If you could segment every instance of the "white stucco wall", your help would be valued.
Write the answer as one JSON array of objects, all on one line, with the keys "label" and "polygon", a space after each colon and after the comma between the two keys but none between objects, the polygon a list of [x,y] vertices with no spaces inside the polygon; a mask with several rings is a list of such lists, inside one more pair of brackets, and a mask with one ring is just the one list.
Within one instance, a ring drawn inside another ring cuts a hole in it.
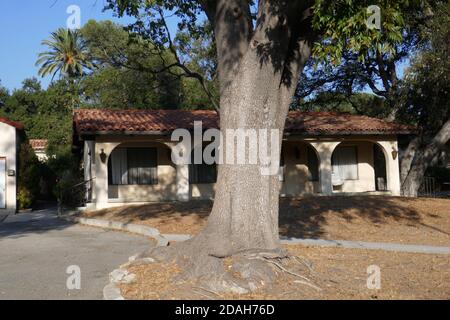
[{"label": "white stucco wall", "polygon": [[355,147],[357,152],[357,162],[358,178],[354,180],[345,180],[343,185],[339,187],[335,187],[333,191],[340,192],[362,192],[375,191],[375,173],[374,169],[373,148],[373,143],[364,141],[356,141],[354,142],[344,142],[338,145],[341,146],[348,146]]},{"label": "white stucco wall", "polygon": [[[15,212],[16,208],[17,176],[17,129],[10,125],[0,122],[0,158],[6,158],[6,209],[0,209],[0,214],[5,211],[11,212]],[[15,173],[14,176],[8,176],[8,171],[13,169]]]}]

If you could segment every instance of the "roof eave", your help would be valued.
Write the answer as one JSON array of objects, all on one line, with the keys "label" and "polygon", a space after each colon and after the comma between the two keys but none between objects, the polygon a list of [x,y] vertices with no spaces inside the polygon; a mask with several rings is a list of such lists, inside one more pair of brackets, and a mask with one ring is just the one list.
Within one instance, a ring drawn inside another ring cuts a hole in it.
[{"label": "roof eave", "polygon": [[83,131],[79,133],[79,137],[86,136],[91,136],[118,135],[128,135],[132,136],[139,135],[144,135],[161,136],[170,135],[172,131]]},{"label": "roof eave", "polygon": [[[288,131],[283,134],[286,136],[294,135],[311,136],[340,136],[345,135],[349,136],[354,135],[360,136],[371,135],[407,135],[416,134],[417,132],[409,130],[399,131],[376,131],[366,130],[364,131],[318,131],[314,132],[296,131]],[[139,136],[167,136],[172,134],[173,130],[169,131],[113,131],[83,131],[79,133],[79,137],[88,136],[95,136],[116,135]]]}]

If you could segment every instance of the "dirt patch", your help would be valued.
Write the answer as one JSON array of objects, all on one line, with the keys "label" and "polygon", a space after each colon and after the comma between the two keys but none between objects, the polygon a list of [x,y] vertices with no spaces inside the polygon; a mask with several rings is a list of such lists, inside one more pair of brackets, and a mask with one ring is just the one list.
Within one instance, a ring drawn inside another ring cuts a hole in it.
[{"label": "dirt patch", "polygon": [[[382,196],[360,196],[344,197],[325,197],[285,198],[280,200],[280,235],[301,238],[314,238],[363,241],[450,246],[450,200],[442,199],[390,197]],[[117,220],[124,222],[142,224],[157,228],[163,233],[196,234],[203,228],[212,206],[212,201],[192,201],[185,203],[178,202],[168,203],[154,203],[136,206],[127,206],[82,213],[86,217]]]},{"label": "dirt patch", "polygon": [[176,264],[168,264],[152,263],[154,264],[139,265],[133,266],[128,269],[129,272],[136,274],[136,281],[128,285],[120,285],[122,295],[130,299],[139,300],[156,300],[165,298],[165,292],[171,288],[171,279],[177,275],[180,271],[180,270]]},{"label": "dirt patch", "polygon": [[[304,279],[282,272],[276,282],[270,286],[250,294],[243,295],[214,293],[195,286],[191,283],[176,283],[172,280],[180,272],[175,265],[151,264],[132,267],[128,270],[137,275],[137,282],[121,286],[122,294],[128,299],[279,299],[450,299],[450,257],[445,255],[429,255],[353,249],[305,247],[299,246],[286,246],[292,255],[301,257],[298,259],[291,259],[283,265],[289,270],[308,278],[312,284],[321,288],[320,292],[309,285],[294,282]],[[380,267],[381,281],[381,289],[367,289],[367,282],[368,275],[367,269],[371,264]]]}]

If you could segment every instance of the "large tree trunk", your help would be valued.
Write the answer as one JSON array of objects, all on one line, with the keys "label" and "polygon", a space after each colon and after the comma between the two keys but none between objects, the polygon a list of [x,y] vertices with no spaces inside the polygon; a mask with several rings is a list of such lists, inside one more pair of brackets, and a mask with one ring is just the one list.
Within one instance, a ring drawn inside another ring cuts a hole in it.
[{"label": "large tree trunk", "polygon": [[[278,130],[278,142],[280,146],[286,117],[299,76],[310,54],[310,46],[305,36],[301,37],[290,28],[288,23],[282,23],[282,19],[290,20],[288,16],[274,14],[275,8],[267,1],[260,5],[257,27],[242,55],[240,63],[231,71],[234,76],[221,78],[220,127],[224,138],[226,129],[267,129],[270,143],[270,130],[274,129]],[[208,254],[219,257],[229,256],[237,252],[254,249],[272,250],[279,247],[278,222],[278,211],[280,183],[277,175],[262,175],[261,170],[261,163],[240,165],[225,164],[219,165],[214,205],[205,230],[195,240],[213,244],[208,250]],[[216,31],[217,43],[226,43],[226,39],[221,38],[220,30]],[[226,138],[222,147],[225,155],[228,151]],[[218,72],[229,72],[224,64]],[[224,53],[218,51],[219,61],[225,63],[226,59],[219,60]],[[272,147],[269,142],[267,146],[270,155]],[[249,151],[248,143],[245,152]],[[279,149],[277,155],[279,160]]]},{"label": "large tree trunk", "polygon": [[440,150],[445,147],[450,138],[450,120],[449,118],[439,131],[430,142],[430,143],[420,150],[417,150],[413,161],[405,179],[402,184],[402,192],[404,196],[415,197],[418,195],[418,191],[423,181],[424,176],[427,169]]},{"label": "large tree trunk", "polygon": [[[281,149],[282,136],[289,107],[298,81],[299,75],[311,53],[311,46],[313,38],[306,8],[299,8],[299,3],[268,1],[260,1],[256,27],[253,31],[247,0],[218,0],[216,7],[206,7],[205,11],[215,26],[220,86],[220,129],[224,138],[220,149],[225,158],[228,151],[226,129],[266,129],[268,134],[267,153],[271,154],[273,146],[270,138],[271,130],[278,130],[277,141]],[[199,234],[190,240],[165,250],[153,250],[150,254],[154,257],[183,257],[182,262],[189,264],[184,268],[188,277],[200,278],[213,276],[223,282],[223,262],[219,258],[255,252],[281,257],[285,254],[279,247],[278,218],[280,182],[277,174],[269,175],[262,174],[259,159],[257,164],[219,164],[214,204],[206,226]],[[246,262],[247,271],[257,273],[259,277],[267,272],[257,271],[252,259],[252,266]],[[249,144],[246,144],[245,153],[250,153]],[[281,156],[277,148],[276,159]]]}]

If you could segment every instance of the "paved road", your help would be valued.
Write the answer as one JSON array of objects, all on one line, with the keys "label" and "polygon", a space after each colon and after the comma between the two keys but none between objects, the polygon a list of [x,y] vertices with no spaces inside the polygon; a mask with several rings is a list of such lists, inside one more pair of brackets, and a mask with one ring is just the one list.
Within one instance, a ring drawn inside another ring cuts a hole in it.
[{"label": "paved road", "polygon": [[[57,219],[53,210],[45,210],[37,213],[9,216],[4,222],[0,223],[0,299],[102,299],[102,289],[108,282],[108,273],[128,260],[129,256],[149,248],[153,244],[147,239],[140,236],[77,225]],[[67,290],[66,283],[70,274],[66,274],[67,266],[78,265],[81,271],[81,290]]]}]

